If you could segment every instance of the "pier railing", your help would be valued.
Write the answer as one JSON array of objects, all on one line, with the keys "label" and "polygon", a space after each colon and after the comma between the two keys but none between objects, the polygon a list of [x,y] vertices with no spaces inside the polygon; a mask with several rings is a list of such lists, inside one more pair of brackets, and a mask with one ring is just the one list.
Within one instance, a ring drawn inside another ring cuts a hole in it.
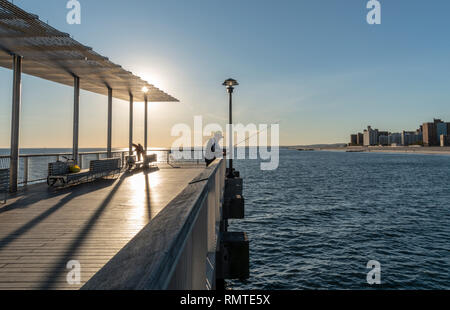
[{"label": "pier railing", "polygon": [[[23,154],[19,156],[19,176],[18,185],[24,185],[46,181],[48,170],[48,163],[59,161],[64,161],[68,158],[72,158],[72,153],[47,153],[43,154]],[[186,163],[199,164],[204,163],[199,159],[194,159],[190,160],[184,159],[174,159],[170,149],[155,149],[148,151],[148,154],[157,154],[157,163],[173,163],[182,162]],[[95,152],[82,152],[78,154],[78,164],[81,169],[88,168],[91,160],[107,158],[107,151],[97,151]],[[121,159],[122,167],[125,163],[125,157],[129,155],[129,150],[112,151],[112,157],[120,157]],[[0,155],[0,169],[9,168],[10,156],[8,155]],[[187,151],[191,153],[191,158],[195,158],[194,153],[198,154],[202,150],[194,149],[188,149]]]},{"label": "pier railing", "polygon": [[219,226],[221,221],[225,182],[226,162],[222,159],[217,159],[200,174],[118,253],[95,275],[86,283],[83,289],[98,289],[102,290],[117,289],[133,289],[156,290],[166,289],[181,290],[189,289],[202,290],[215,288],[215,260],[218,249],[219,235]]}]

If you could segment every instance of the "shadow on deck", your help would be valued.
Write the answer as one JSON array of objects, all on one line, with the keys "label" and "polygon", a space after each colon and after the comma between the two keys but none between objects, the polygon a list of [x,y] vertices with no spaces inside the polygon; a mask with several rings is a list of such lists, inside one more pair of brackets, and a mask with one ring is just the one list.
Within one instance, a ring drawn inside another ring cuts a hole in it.
[{"label": "shadow on deck", "polygon": [[[146,225],[202,171],[203,167],[193,167],[169,168],[145,173],[123,174],[116,180],[101,180],[59,190],[51,190],[44,184],[30,186],[9,199],[7,204],[0,209],[0,289],[78,289],[102,267]],[[68,272],[67,263],[73,259],[81,263],[81,284],[70,285],[66,279]]]}]

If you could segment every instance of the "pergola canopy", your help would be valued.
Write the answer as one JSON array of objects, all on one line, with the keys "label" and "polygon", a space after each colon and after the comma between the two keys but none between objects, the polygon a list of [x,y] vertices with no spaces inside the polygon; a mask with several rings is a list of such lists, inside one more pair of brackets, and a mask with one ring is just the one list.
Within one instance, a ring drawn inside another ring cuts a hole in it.
[{"label": "pergola canopy", "polygon": [[71,38],[69,34],[61,32],[39,20],[38,16],[26,12],[6,0],[0,0],[0,66],[11,69],[13,65],[11,55],[17,55],[23,57],[22,64],[22,71],[27,74],[69,86],[74,86],[74,76],[80,77],[80,89],[108,96],[108,88],[112,89],[113,97],[127,101],[132,93],[134,101],[144,101],[145,95],[142,90],[145,86],[148,90],[147,99],[152,102],[174,102],[179,101],[111,61],[107,58],[95,52],[91,48],[84,45]]}]

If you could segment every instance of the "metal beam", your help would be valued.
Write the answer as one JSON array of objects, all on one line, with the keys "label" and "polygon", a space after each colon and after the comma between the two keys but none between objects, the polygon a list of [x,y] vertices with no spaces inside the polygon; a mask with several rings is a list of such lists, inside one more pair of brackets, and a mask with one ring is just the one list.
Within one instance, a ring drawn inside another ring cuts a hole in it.
[{"label": "metal beam", "polygon": [[[13,34],[4,34],[0,35],[0,38],[6,38],[4,39],[15,38],[28,38],[32,37],[43,38],[53,38],[66,37],[70,37],[70,35],[68,34],[45,33],[39,33],[38,35],[31,33],[23,33],[19,34],[15,33]],[[20,31],[24,31],[23,29]]]},{"label": "metal beam", "polygon": [[39,18],[38,16],[33,14],[29,14],[26,16],[22,16],[18,17],[17,15],[9,13],[0,13],[0,19],[12,19],[23,20],[27,20],[34,19],[34,20]]},{"label": "metal beam", "polygon": [[32,51],[36,52],[67,51],[75,51],[84,52],[91,51],[92,47],[85,46],[80,44],[78,45],[72,44],[74,45],[20,45],[10,46],[11,49],[18,51]]},{"label": "metal beam", "polygon": [[74,76],[74,104],[73,125],[73,154],[72,156],[75,164],[79,163],[78,162],[78,155],[79,133],[79,107],[80,85],[80,79],[78,76]]},{"label": "metal beam", "polygon": [[15,55],[13,57],[13,85],[12,108],[11,131],[10,158],[10,192],[16,192],[18,184],[19,151],[19,135],[20,121],[21,99],[21,83],[22,61],[22,57]]},{"label": "metal beam", "polygon": [[144,145],[145,155],[147,154],[148,142],[148,100],[147,95],[145,95],[144,102],[145,106],[144,125]]},{"label": "metal beam", "polygon": [[[25,66],[28,63],[36,61],[37,62],[41,63],[50,62],[50,63],[55,62],[63,62],[67,61],[76,62],[83,62],[83,63],[87,62],[87,61],[86,57],[79,56],[67,57],[48,57],[45,56],[41,57],[27,57],[24,61]],[[8,60],[6,56],[0,56],[0,60]],[[2,35],[0,35],[0,40],[2,37]]]},{"label": "metal beam", "polygon": [[108,87],[108,120],[107,139],[107,157],[110,158],[112,157],[112,88]]},{"label": "metal beam", "polygon": [[6,0],[0,0],[0,58],[0,67],[11,69],[11,60],[4,61],[4,55],[11,56],[15,54],[23,56],[22,72],[31,75],[66,85],[73,85],[72,75],[78,76],[81,81],[81,89],[107,95],[107,90],[103,85],[108,84],[114,91],[114,97],[125,101],[129,100],[129,92],[134,93],[134,101],[143,101],[144,97],[141,91],[144,85],[152,92],[148,97],[148,101],[174,102],[178,100],[156,88],[154,88],[131,72],[114,64],[107,58],[97,53],[87,46],[71,38],[69,34],[61,32],[38,19],[38,16],[28,13]]},{"label": "metal beam", "polygon": [[[70,72],[74,72],[82,74],[97,73],[95,74],[106,73],[120,73],[122,69],[116,67],[112,67],[98,66],[86,64],[78,64],[70,63],[72,64],[63,63],[59,64],[55,61],[49,61],[42,59],[39,63],[35,62],[35,64],[31,64],[25,63],[24,66],[27,70],[39,71],[47,71],[50,69],[59,69]],[[48,65],[48,67],[44,67],[43,65]],[[70,59],[66,61],[71,61]],[[81,62],[86,62],[85,60]]]},{"label": "metal beam", "polygon": [[129,117],[129,155],[132,156],[133,152],[132,150],[133,146],[132,147],[133,141],[133,96],[130,92],[130,98]]},{"label": "metal beam", "polygon": [[[11,23],[7,23],[5,22],[0,20],[0,26],[2,26],[2,28],[10,29],[24,34],[33,34],[31,31],[25,28],[12,25],[9,24]],[[38,34],[40,35],[46,33],[43,31],[36,31],[34,34]]]}]

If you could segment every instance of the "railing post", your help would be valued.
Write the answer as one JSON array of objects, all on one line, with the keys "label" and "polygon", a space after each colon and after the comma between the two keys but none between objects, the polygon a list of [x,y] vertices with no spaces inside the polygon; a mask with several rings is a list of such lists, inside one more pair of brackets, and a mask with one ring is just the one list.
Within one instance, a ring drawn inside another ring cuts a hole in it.
[{"label": "railing post", "polygon": [[29,174],[29,157],[25,156],[27,157],[24,157],[24,185],[27,185],[28,184]]},{"label": "railing post", "polygon": [[78,166],[79,164],[80,169],[83,169],[83,155],[81,154],[79,154],[79,161]]}]

